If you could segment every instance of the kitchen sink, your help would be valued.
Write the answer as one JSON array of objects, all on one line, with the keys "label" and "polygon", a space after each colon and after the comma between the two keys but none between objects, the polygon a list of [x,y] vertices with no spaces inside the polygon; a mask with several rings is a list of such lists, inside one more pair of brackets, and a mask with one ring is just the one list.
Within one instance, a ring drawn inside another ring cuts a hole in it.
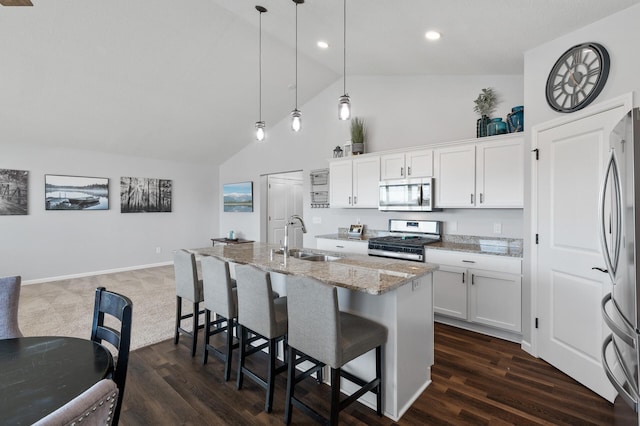
[{"label": "kitchen sink", "polygon": [[[321,262],[328,262],[341,259],[343,257],[337,256],[324,254],[301,250],[302,249],[290,249],[289,251],[290,257],[293,257],[302,260]],[[284,254],[283,250],[277,250],[273,253],[278,254]]]}]

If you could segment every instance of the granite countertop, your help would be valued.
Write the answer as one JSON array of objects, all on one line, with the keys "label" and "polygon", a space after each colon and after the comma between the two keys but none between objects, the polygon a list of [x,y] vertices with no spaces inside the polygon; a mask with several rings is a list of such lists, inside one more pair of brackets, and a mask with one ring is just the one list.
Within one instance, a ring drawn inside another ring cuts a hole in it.
[{"label": "granite countertop", "polygon": [[[428,245],[425,247],[442,250],[457,251],[481,254],[487,254],[512,257],[522,257],[523,253],[523,239],[517,239],[484,237],[461,235],[443,235],[442,241]],[[333,234],[319,235],[315,238],[321,238],[338,240],[359,241],[367,242],[369,238],[385,235],[389,235],[389,232],[381,231],[370,231],[371,233],[362,237],[362,239],[349,239],[346,231]]]},{"label": "granite countertop", "polygon": [[306,276],[312,277],[328,284],[375,295],[386,293],[395,289],[435,270],[437,266],[432,264],[352,254],[334,253],[328,251],[313,249],[302,249],[316,253],[329,254],[342,257],[337,260],[326,262],[316,262],[290,257],[285,260],[283,254],[273,254],[273,261],[270,256],[271,249],[278,249],[277,245],[256,242],[254,243],[189,249],[190,252],[200,255],[211,255],[238,264],[249,264],[268,271],[287,275]]}]

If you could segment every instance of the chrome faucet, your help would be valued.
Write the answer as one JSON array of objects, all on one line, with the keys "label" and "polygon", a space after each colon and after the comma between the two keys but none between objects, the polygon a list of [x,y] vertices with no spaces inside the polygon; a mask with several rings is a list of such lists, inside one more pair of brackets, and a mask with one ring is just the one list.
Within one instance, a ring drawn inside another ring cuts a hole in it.
[{"label": "chrome faucet", "polygon": [[289,257],[290,253],[289,252],[289,239],[288,235],[289,231],[289,226],[295,224],[295,220],[299,221],[301,225],[303,234],[307,232],[305,224],[301,216],[297,215],[292,215],[285,224],[284,232],[284,236],[283,253],[285,257]]}]

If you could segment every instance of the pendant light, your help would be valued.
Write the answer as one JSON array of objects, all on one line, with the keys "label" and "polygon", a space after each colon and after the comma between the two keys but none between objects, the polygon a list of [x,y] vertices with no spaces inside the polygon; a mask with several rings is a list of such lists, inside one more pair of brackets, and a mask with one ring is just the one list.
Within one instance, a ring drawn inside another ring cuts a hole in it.
[{"label": "pendant light", "polygon": [[344,94],[339,97],[339,120],[349,120],[351,115],[351,109],[350,100],[349,96],[346,91],[346,0],[343,0],[344,9],[343,20],[343,72],[344,90]]},{"label": "pendant light", "polygon": [[256,138],[258,142],[262,142],[265,138],[265,123],[262,119],[261,115],[262,109],[262,100],[261,79],[262,57],[262,43],[261,39],[262,33],[262,24],[261,26],[262,19],[261,14],[267,12],[267,9],[262,6],[256,5],[255,7],[258,12],[260,17],[259,20],[259,120],[255,124],[256,134]]},{"label": "pendant light", "polygon": [[301,127],[301,112],[297,109],[298,103],[298,48],[298,13],[297,9],[298,5],[304,3],[304,0],[292,0],[295,4],[296,11],[295,18],[295,107],[291,114],[292,119],[291,123],[291,127],[294,132],[300,131]]}]

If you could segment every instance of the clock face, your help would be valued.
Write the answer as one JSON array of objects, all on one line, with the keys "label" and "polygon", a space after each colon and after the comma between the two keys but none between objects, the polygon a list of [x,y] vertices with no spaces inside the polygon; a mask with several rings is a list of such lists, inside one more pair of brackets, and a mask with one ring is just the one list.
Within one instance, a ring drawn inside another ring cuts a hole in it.
[{"label": "clock face", "polygon": [[574,46],[565,52],[558,60],[552,69],[547,80],[546,91],[546,99],[551,108],[560,112],[571,112],[579,110],[585,107],[595,99],[604,87],[609,73],[610,63],[608,52],[602,45],[595,43],[585,43]]}]

